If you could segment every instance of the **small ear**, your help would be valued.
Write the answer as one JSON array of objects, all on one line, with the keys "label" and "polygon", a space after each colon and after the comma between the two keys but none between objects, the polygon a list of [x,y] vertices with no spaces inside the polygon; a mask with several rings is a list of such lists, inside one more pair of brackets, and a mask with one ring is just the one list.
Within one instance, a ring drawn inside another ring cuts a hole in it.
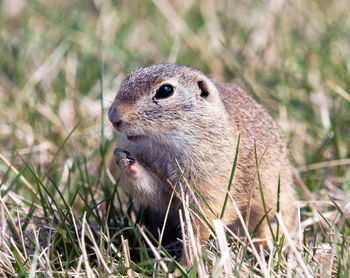
[{"label": "small ear", "polygon": [[197,82],[197,83],[201,91],[201,92],[200,96],[204,98],[208,97],[209,95],[209,89],[206,82],[202,80],[200,81]]}]

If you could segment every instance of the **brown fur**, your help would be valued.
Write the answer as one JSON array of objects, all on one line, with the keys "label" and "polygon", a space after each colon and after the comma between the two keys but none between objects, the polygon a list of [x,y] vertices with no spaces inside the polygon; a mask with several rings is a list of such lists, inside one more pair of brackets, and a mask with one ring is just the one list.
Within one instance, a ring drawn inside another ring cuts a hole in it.
[{"label": "brown fur", "polygon": [[[125,169],[120,169],[121,181],[140,203],[159,211],[165,212],[173,187],[179,195],[181,186],[190,195],[185,180],[177,168],[181,169],[183,173],[196,186],[215,212],[216,216],[220,215],[225,197],[233,162],[238,137],[240,134],[240,143],[237,167],[230,192],[244,217],[249,221],[248,230],[252,232],[265,213],[261,201],[254,148],[256,147],[259,164],[259,171],[266,205],[271,219],[275,217],[277,206],[277,192],[279,176],[281,187],[280,204],[283,218],[287,228],[293,229],[295,221],[295,194],[292,182],[291,166],[287,156],[287,150],[285,140],[279,128],[267,112],[241,89],[234,85],[213,82],[197,69],[170,64],[161,64],[136,70],[126,76],[109,112],[109,117],[121,134],[120,146],[130,152],[136,159],[137,176],[133,176]],[[222,221],[238,231],[240,224],[231,201],[229,201]],[[157,90],[163,84],[172,84],[175,92],[171,97],[154,102],[152,98]],[[270,234],[265,220],[260,228],[260,236],[264,237]],[[199,234],[205,241],[209,236],[208,229],[200,225]],[[176,222],[180,202],[175,202],[171,212]],[[215,217],[202,205],[206,215],[211,222]],[[142,136],[135,142],[128,140],[126,136]]]}]

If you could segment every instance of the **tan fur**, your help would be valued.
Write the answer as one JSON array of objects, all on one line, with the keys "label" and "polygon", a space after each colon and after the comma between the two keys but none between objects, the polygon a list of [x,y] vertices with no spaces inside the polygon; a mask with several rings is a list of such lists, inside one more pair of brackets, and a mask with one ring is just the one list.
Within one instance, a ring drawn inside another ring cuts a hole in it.
[{"label": "tan fur", "polygon": [[[121,135],[120,145],[136,157],[138,173],[135,177],[122,170],[120,172],[121,181],[139,202],[159,211],[165,212],[173,187],[179,193],[181,187],[188,191],[185,180],[177,168],[181,169],[183,173],[196,186],[218,216],[222,209],[233,163],[238,138],[240,134],[240,146],[237,166],[231,190],[231,194],[244,217],[249,220],[248,228],[251,233],[265,213],[262,205],[257,177],[257,170],[254,150],[255,145],[259,162],[259,171],[265,200],[270,220],[275,225],[276,219],[278,178],[281,184],[280,205],[286,227],[292,229],[295,223],[295,194],[292,181],[291,166],[287,156],[287,150],[285,140],[276,124],[265,110],[242,90],[234,85],[213,82],[197,69],[171,64],[160,64],[135,70],[126,76],[109,112],[109,118],[114,124],[118,123],[118,129]],[[239,231],[240,224],[231,201],[229,201],[222,222]],[[174,95],[156,102],[151,99],[162,84],[171,84],[174,88]],[[260,236],[264,237],[270,234],[265,220],[260,228]],[[200,226],[200,237],[205,240],[209,237],[208,228]],[[175,216],[180,206],[180,202],[175,202],[171,209]],[[215,219],[209,210],[202,206],[209,220]],[[128,141],[127,136],[141,136],[137,142]],[[205,89],[210,94],[206,97],[201,96]],[[202,88],[197,82],[202,82]],[[139,177],[146,174],[147,177]]]}]

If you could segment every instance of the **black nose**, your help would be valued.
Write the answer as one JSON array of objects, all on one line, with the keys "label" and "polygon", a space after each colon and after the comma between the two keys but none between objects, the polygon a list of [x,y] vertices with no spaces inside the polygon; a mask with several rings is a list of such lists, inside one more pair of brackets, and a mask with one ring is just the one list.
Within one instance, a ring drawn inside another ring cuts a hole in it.
[{"label": "black nose", "polygon": [[110,121],[117,130],[120,127],[121,123],[121,122],[118,112],[117,114],[117,110],[114,104],[113,103],[108,112],[108,117]]}]

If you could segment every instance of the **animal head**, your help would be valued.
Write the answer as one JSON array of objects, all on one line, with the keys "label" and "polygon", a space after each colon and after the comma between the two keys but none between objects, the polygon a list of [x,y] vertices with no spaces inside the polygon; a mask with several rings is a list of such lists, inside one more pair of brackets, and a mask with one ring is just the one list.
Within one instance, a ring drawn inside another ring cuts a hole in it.
[{"label": "animal head", "polygon": [[218,93],[213,83],[203,73],[196,69],[172,64],[160,64],[138,69],[128,74],[123,81],[108,114],[110,120],[115,128],[131,141],[135,142],[146,138],[164,142],[175,137],[189,137],[194,130],[189,129],[189,125],[199,125],[204,128],[213,124],[214,119],[218,116],[217,106],[222,104]]}]

